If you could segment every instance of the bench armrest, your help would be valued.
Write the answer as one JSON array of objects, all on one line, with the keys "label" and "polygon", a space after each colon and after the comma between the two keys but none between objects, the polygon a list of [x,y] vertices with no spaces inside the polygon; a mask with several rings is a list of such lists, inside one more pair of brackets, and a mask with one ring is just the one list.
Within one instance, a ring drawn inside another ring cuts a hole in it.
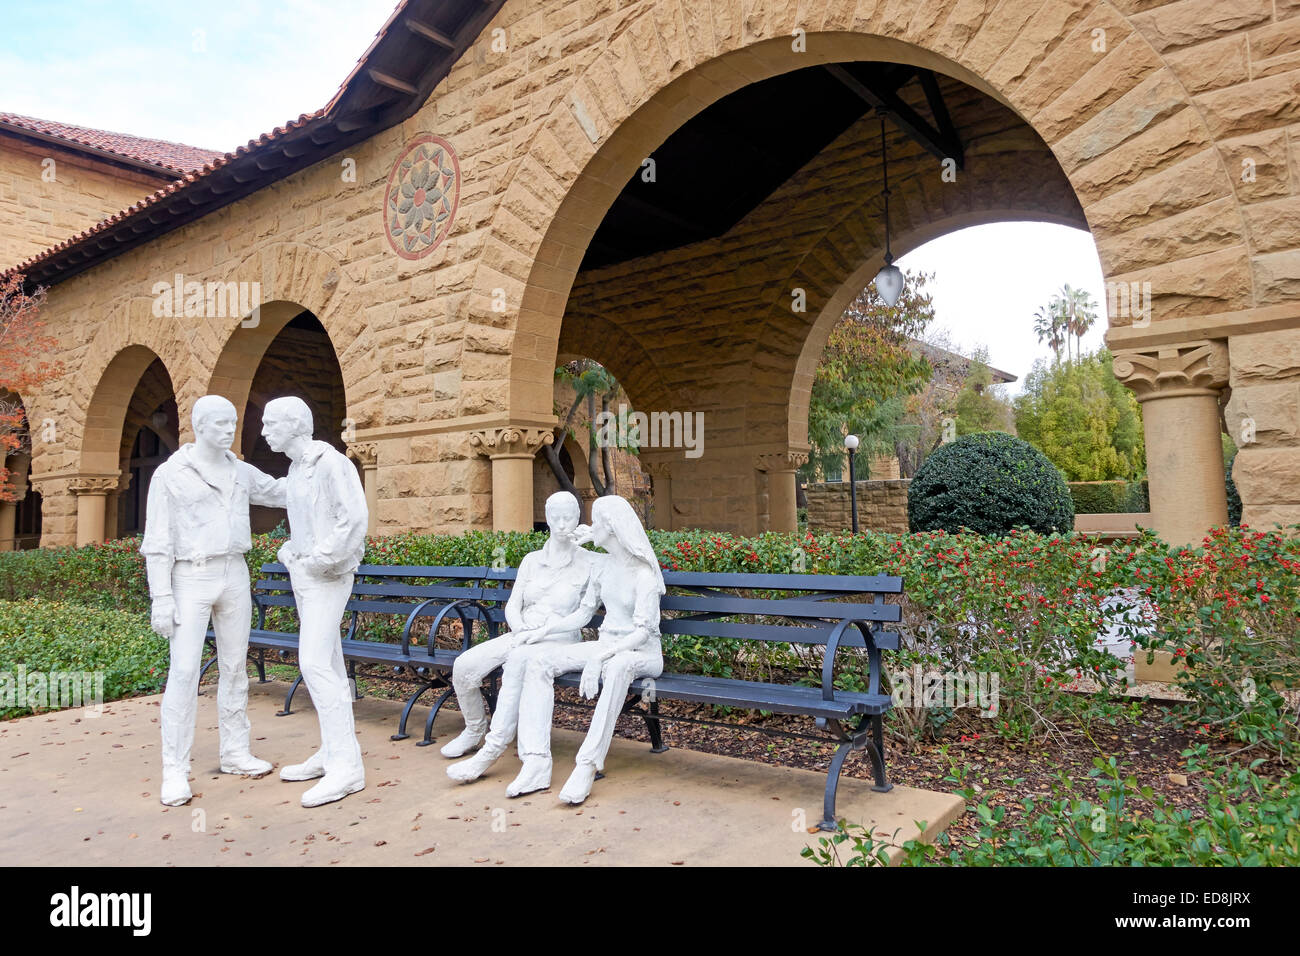
[{"label": "bench armrest", "polygon": [[852,618],[845,618],[838,623],[827,640],[822,669],[822,700],[834,701],[833,677],[836,654],[843,635],[849,626],[856,626],[863,636],[869,659],[869,694],[880,694],[881,667],[882,663],[881,651],[874,641],[874,629],[880,625],[873,626]]},{"label": "bench armrest", "polygon": [[[487,617],[487,610],[475,599],[461,598],[450,603],[441,609],[431,622],[429,635],[429,648],[431,653],[437,629],[448,614],[455,611],[463,624],[462,650],[467,650],[471,643],[472,626],[459,608],[465,605],[472,605]],[[440,602],[444,598],[431,598],[417,605],[408,616],[402,631],[402,652],[404,657],[409,655],[411,628],[422,610],[430,605]]]}]

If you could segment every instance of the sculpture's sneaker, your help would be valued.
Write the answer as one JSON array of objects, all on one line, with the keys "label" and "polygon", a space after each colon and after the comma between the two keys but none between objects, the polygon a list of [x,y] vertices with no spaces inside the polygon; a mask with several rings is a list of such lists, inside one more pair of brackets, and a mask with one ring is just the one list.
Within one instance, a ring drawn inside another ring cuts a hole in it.
[{"label": "sculpture's sneaker", "polygon": [[187,773],[177,772],[164,772],[160,795],[160,803],[169,806],[180,806],[189,802],[192,798],[192,793],[189,783]]},{"label": "sculpture's sneaker", "polygon": [[269,773],[273,769],[273,765],[269,762],[256,757],[247,752],[222,759],[221,768],[222,773],[245,775],[253,777],[260,777]]},{"label": "sculpture's sneaker", "polygon": [[523,767],[518,775],[507,788],[507,796],[512,798],[549,788],[552,768],[552,763],[548,758],[532,756],[524,758]]},{"label": "sculpture's sneaker", "polygon": [[325,775],[324,763],[322,753],[318,751],[301,764],[287,765],[281,769],[279,777],[282,781],[297,782],[319,778]]},{"label": "sculpture's sneaker", "polygon": [[448,758],[456,758],[461,757],[478,747],[483,741],[485,734],[467,727],[462,733],[445,745],[440,750],[441,755]]},{"label": "sculpture's sneaker", "polygon": [[318,784],[303,794],[301,801],[303,807],[308,808],[318,806],[339,800],[351,794],[364,789],[364,772],[353,774],[338,773],[325,775]]},{"label": "sculpture's sneaker", "polygon": [[485,748],[472,757],[458,762],[447,767],[447,774],[451,779],[461,782],[470,782],[479,778],[495,761],[499,755]]},{"label": "sculpture's sneaker", "polygon": [[578,764],[573,771],[559,795],[561,801],[575,805],[583,803],[589,795],[597,772],[594,766],[586,764]]}]

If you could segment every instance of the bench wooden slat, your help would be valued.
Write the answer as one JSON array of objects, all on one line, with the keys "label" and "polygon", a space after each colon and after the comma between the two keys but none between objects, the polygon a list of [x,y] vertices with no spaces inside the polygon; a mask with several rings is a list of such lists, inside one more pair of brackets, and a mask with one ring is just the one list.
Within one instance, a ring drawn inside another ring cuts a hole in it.
[{"label": "bench wooden slat", "polygon": [[771,600],[765,599],[666,594],[661,598],[660,607],[664,610],[682,610],[715,613],[721,615],[761,615],[816,619],[836,619],[851,618],[869,621],[894,622],[901,620],[901,607],[897,605],[856,602],[824,602],[793,600]]}]

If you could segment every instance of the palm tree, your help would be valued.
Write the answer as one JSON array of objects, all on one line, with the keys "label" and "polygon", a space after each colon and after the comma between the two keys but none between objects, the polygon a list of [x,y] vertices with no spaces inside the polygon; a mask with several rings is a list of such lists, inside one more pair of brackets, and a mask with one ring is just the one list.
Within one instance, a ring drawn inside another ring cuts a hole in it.
[{"label": "palm tree", "polygon": [[1073,288],[1066,282],[1059,294],[1053,297],[1052,305],[1061,319],[1067,341],[1067,360],[1068,358],[1068,336],[1074,335],[1076,343],[1075,356],[1081,359],[1082,337],[1095,325],[1097,304],[1084,289]]},{"label": "palm tree", "polygon": [[1034,328],[1039,341],[1047,343],[1054,353],[1056,363],[1059,364],[1062,345],[1068,344],[1064,334],[1061,315],[1056,306],[1056,300],[1054,299],[1046,306],[1039,306],[1034,315]]}]

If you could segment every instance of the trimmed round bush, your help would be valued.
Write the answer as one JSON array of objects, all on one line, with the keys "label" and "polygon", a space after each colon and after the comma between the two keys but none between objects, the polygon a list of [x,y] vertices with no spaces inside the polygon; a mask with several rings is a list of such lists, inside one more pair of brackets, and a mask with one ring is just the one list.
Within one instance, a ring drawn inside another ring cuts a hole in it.
[{"label": "trimmed round bush", "polygon": [[1075,514],[1073,500],[1062,473],[1040,451],[1023,440],[1002,432],[985,432],[965,435],[936,449],[921,465],[908,488],[908,515],[911,531],[958,531],[963,528],[982,534],[1003,534],[1022,526],[1043,534],[1072,532]]}]

